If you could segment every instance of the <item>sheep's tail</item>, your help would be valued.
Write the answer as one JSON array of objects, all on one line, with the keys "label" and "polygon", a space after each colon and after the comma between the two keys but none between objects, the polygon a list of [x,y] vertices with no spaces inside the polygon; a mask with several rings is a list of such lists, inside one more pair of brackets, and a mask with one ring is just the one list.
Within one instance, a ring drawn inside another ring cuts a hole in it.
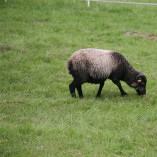
[{"label": "sheep's tail", "polygon": [[72,60],[69,60],[67,64],[67,67],[69,71],[69,74],[72,74],[73,68]]}]

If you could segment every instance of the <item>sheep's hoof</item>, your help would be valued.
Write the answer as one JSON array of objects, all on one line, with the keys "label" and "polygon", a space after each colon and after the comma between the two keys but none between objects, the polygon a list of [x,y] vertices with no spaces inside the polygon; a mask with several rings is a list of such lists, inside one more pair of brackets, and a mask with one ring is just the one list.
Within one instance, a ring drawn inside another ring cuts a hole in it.
[{"label": "sheep's hoof", "polygon": [[79,96],[80,99],[85,98],[83,96]]},{"label": "sheep's hoof", "polygon": [[74,98],[76,98],[76,94],[75,93],[71,93],[71,96]]},{"label": "sheep's hoof", "polygon": [[96,98],[100,98],[102,96],[100,95],[96,95]]},{"label": "sheep's hoof", "polygon": [[124,92],[124,93],[121,94],[121,97],[123,97],[127,95],[128,94]]}]

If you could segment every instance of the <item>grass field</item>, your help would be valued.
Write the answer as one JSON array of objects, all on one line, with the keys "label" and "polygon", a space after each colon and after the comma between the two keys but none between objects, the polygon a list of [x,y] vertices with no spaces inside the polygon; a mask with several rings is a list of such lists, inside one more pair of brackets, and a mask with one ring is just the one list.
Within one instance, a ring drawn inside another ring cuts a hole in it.
[{"label": "grass field", "polygon": [[[0,3],[0,152],[0,156],[7,157],[81,157],[155,157],[157,156],[157,90],[156,86],[157,70],[157,42],[156,38],[157,32],[157,6],[128,5],[91,2],[91,8],[86,8],[86,2],[77,0],[9,0],[6,4],[2,0]],[[117,88],[111,81],[107,81],[104,87],[101,98],[97,99],[95,97],[99,85],[83,84],[84,99],[72,99],[69,93],[68,86],[72,79],[67,70],[66,65],[68,59],[73,52],[79,49],[88,47],[116,50],[122,53],[136,69],[146,74],[148,80],[147,89],[147,95],[143,97],[139,97],[134,90],[129,87],[124,83],[122,84],[128,96],[122,98]],[[154,2],[154,0],[143,0],[143,2]]]}]

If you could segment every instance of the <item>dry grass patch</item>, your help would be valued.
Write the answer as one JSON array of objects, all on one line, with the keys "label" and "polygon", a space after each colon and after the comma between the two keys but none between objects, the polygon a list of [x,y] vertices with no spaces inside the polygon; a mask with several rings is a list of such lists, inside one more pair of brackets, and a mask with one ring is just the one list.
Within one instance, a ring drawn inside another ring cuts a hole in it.
[{"label": "dry grass patch", "polygon": [[11,49],[11,47],[7,45],[0,45],[0,52],[4,52],[12,50]]},{"label": "dry grass patch", "polygon": [[127,36],[137,36],[149,39],[150,40],[157,40],[157,35],[155,35],[145,32],[133,32],[127,31],[129,32],[125,32],[124,35]]}]

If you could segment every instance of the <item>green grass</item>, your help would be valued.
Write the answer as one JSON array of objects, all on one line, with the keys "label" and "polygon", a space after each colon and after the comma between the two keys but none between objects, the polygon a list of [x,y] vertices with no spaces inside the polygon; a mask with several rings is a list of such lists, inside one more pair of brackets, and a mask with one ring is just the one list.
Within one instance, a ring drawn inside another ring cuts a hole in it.
[{"label": "green grass", "polygon": [[[90,157],[115,157],[119,156],[150,157],[157,157],[157,101],[156,96],[157,90],[156,86],[157,70],[157,40],[152,40],[139,36],[124,36],[125,32],[129,31],[136,32],[146,32],[152,34],[157,35],[157,16],[156,7],[150,6],[113,4],[92,2],[90,9],[86,7],[86,3],[78,0],[15,0],[17,1],[9,0],[6,5],[2,0],[0,3],[0,154],[4,157],[32,157],[36,156],[65,157],[79,156]],[[84,99],[72,99],[69,93],[68,86],[72,79],[67,70],[66,65],[68,59],[73,52],[79,49],[88,47],[116,50],[124,54],[134,67],[146,74],[148,79],[147,90],[147,95],[144,97],[137,96],[134,90],[130,88],[125,84],[122,84],[128,96],[122,98],[116,86],[108,80],[105,85],[100,99],[96,99],[95,96],[99,85],[83,84]],[[143,2],[154,2],[148,0]]]}]

